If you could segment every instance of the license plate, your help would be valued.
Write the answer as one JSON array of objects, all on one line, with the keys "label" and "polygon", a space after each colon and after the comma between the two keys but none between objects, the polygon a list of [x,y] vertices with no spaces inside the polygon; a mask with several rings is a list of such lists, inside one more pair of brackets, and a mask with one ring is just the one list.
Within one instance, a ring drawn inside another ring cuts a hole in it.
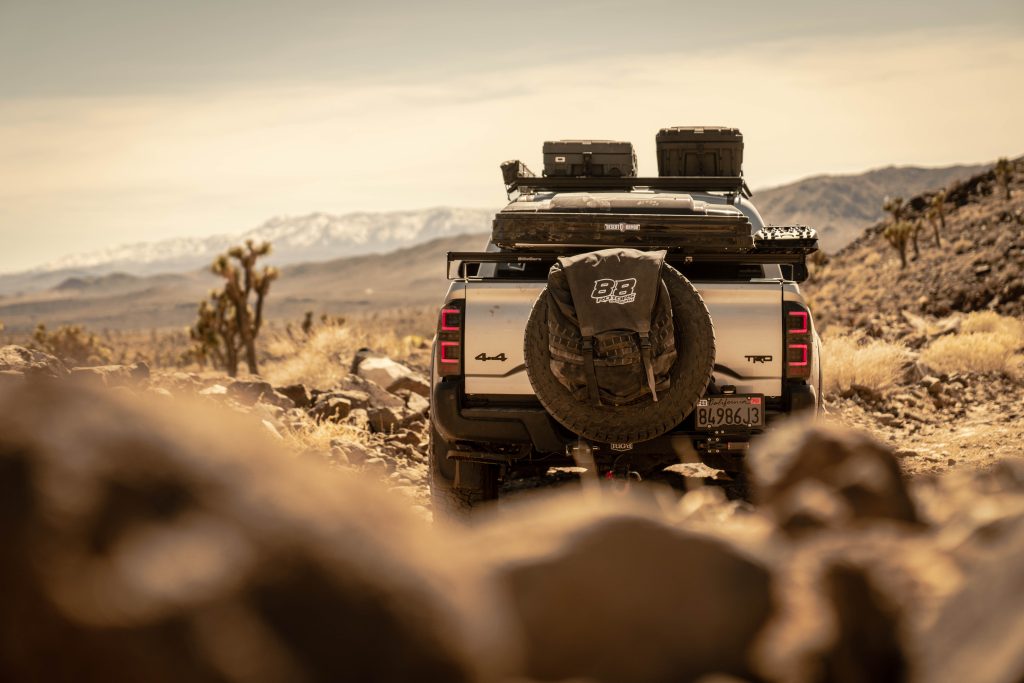
[{"label": "license plate", "polygon": [[697,429],[716,429],[734,427],[754,428],[764,426],[764,399],[762,395],[732,395],[724,396],[707,397],[699,400],[696,410],[695,420]]}]

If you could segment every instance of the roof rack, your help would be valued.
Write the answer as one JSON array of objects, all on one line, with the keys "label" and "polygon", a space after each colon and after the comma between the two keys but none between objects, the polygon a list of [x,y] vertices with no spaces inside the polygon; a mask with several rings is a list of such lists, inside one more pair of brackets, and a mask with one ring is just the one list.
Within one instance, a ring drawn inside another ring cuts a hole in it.
[{"label": "roof rack", "polygon": [[513,178],[506,178],[506,190],[508,194],[525,189],[562,191],[611,190],[629,190],[640,187],[664,190],[689,191],[722,191],[735,194],[741,194],[749,199],[753,195],[742,176],[671,176],[649,177],[542,177],[520,175]]},{"label": "roof rack", "polygon": [[[503,263],[518,264],[554,262],[559,257],[587,251],[593,247],[585,247],[556,251],[455,252],[447,252],[447,279],[465,279],[468,275],[466,264]],[[668,248],[668,262],[691,263],[732,263],[755,264],[786,264],[805,268],[806,254],[782,250],[756,249],[741,253],[708,252],[684,253]],[[456,266],[455,273],[451,272],[454,263]]]}]

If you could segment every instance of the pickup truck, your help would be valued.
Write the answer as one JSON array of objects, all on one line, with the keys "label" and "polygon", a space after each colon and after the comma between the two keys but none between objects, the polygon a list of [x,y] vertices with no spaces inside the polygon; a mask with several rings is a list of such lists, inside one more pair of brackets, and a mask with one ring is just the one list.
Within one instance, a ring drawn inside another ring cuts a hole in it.
[{"label": "pickup truck", "polygon": [[[798,283],[808,276],[804,258],[817,248],[812,229],[766,227],[740,177],[579,178],[530,176],[505,177],[511,201],[495,218],[495,231],[484,252],[448,253],[450,284],[440,311],[433,349],[430,462],[431,491],[436,516],[463,517],[518,480],[541,477],[551,468],[584,465],[601,477],[647,477],[677,462],[699,462],[726,472],[742,473],[743,457],[752,438],[783,417],[801,411],[816,413],[820,408],[820,341]],[[557,257],[613,244],[656,244],[661,237],[642,240],[647,225],[685,216],[688,233],[701,236],[705,221],[709,231],[723,216],[749,226],[749,239],[738,247],[725,247],[684,238],[671,241],[666,262],[688,279],[705,303],[713,328],[713,365],[696,409],[663,435],[634,443],[600,443],[582,438],[553,417],[531,381],[524,346],[527,324]],[[504,227],[521,216],[535,220],[556,217],[595,221],[601,225],[600,241],[537,238],[510,240]],[[758,406],[738,413],[736,406]]]}]

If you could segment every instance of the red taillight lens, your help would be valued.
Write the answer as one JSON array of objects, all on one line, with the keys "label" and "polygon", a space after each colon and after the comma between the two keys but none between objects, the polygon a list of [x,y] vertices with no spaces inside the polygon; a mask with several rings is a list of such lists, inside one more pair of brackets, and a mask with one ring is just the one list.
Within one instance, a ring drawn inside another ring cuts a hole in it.
[{"label": "red taillight lens", "polygon": [[440,325],[440,331],[461,331],[461,308],[447,307],[441,310]]},{"label": "red taillight lens", "polygon": [[462,374],[462,338],[464,303],[459,300],[447,303],[440,311],[438,326],[436,354],[437,362],[437,372],[439,376],[453,376]]},{"label": "red taillight lens", "polygon": [[806,380],[810,377],[813,349],[812,330],[810,316],[808,310],[799,304],[792,302],[785,302],[784,309],[785,344],[786,352],[785,374],[788,379]]}]

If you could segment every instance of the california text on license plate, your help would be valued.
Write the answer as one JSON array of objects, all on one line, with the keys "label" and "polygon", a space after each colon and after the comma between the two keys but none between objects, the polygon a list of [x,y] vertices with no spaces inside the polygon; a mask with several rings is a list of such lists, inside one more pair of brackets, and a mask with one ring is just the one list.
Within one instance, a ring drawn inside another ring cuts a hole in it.
[{"label": "california text on license plate", "polygon": [[729,427],[764,427],[764,399],[762,395],[730,395],[701,398],[698,402],[695,419],[697,429],[715,429]]}]

